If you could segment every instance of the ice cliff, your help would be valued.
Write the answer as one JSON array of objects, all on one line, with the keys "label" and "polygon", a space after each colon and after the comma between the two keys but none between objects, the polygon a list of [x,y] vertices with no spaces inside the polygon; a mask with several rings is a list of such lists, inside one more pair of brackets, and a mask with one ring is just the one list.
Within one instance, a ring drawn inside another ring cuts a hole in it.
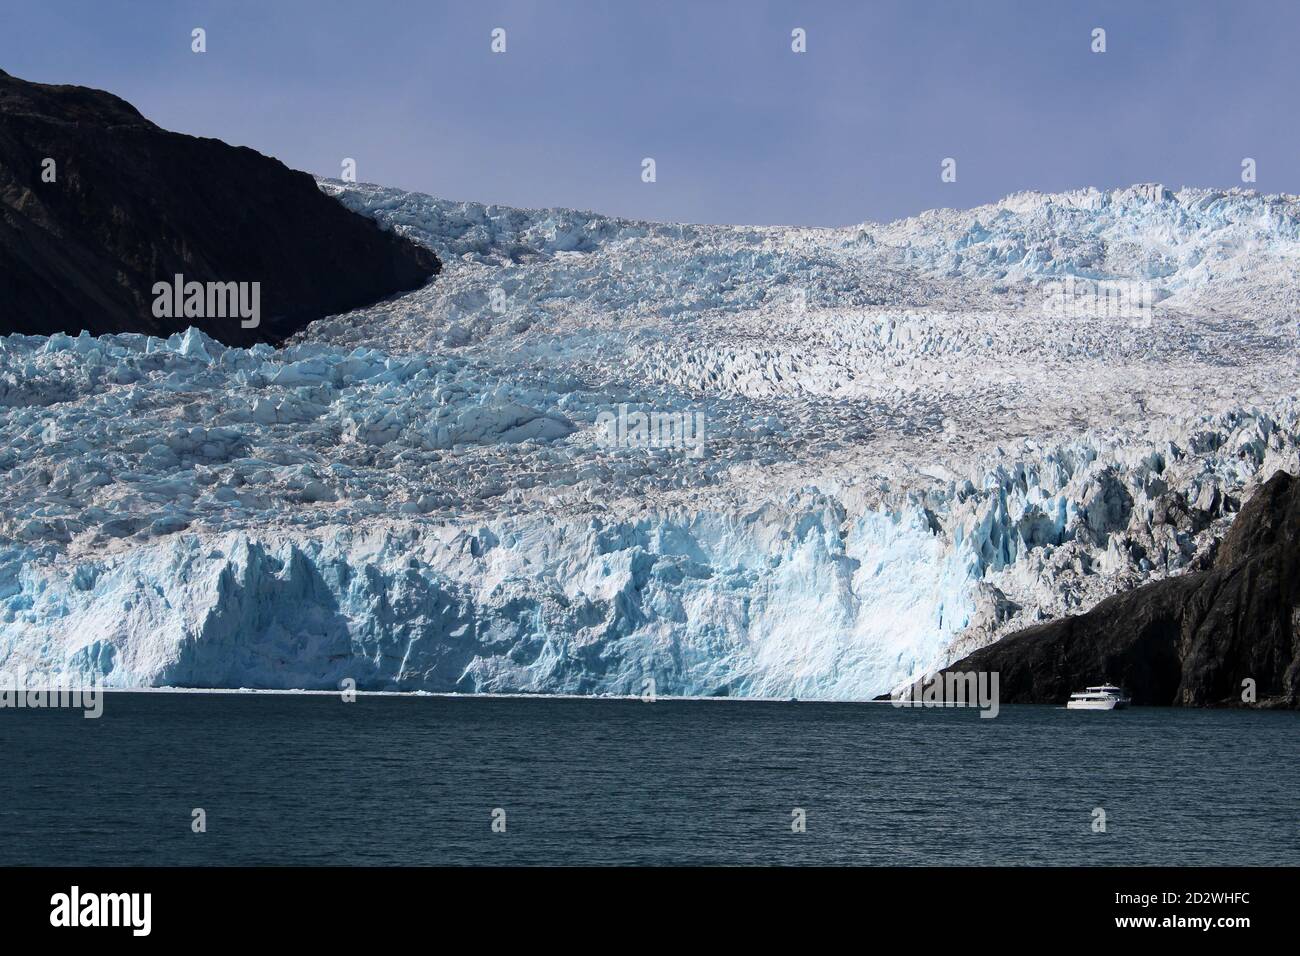
[{"label": "ice cliff", "polygon": [[[435,284],[384,304],[317,322],[282,347],[228,348],[202,334],[0,338],[0,670],[99,673],[109,684],[333,688],[349,676],[365,689],[641,693],[651,677],[658,693],[868,698],[1025,624],[1081,609],[1134,584],[1205,566],[1245,495],[1278,467],[1296,472],[1300,430],[1293,268],[1300,253],[1300,203],[1293,197],[1155,188],[1012,197],[991,207],[838,230],[659,225],[562,210],[528,211],[445,201],[378,187],[322,183],[327,193],[435,250],[446,266]],[[1158,288],[1149,322],[1043,310],[1043,283],[1063,276],[1147,280]],[[653,415],[704,414],[705,454],[696,459],[669,443],[603,440],[597,419],[616,408]]]}]

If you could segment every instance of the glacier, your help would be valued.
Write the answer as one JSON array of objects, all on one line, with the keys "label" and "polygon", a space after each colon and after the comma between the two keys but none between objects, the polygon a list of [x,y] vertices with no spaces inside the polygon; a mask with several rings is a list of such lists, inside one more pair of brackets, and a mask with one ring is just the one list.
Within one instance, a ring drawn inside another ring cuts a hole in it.
[{"label": "glacier", "polygon": [[[1086,609],[1115,591],[1206,564],[1244,497],[1277,468],[1300,472],[1297,262],[1300,257],[1300,199],[1158,186],[1012,196],[996,205],[836,230],[643,223],[569,210],[530,210],[448,201],[379,186],[321,181],[324,192],[436,251],[446,266],[433,284],[372,307],[318,321],[280,347],[229,348],[193,330],[164,339],[136,335],[0,337],[0,671],[101,678],[107,685],[335,689],[347,677],[369,690],[623,694],[705,695],[863,699],[883,693],[1028,623]],[[1064,276],[1149,282],[1156,305],[1148,322],[1045,311],[1044,288]],[[622,405],[645,414],[703,414],[705,452],[600,441],[599,416]]]}]

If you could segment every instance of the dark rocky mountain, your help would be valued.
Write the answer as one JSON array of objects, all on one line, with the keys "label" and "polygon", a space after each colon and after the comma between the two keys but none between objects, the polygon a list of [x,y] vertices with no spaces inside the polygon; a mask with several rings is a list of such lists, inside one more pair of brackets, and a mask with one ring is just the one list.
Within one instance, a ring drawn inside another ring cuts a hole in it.
[{"label": "dark rocky mountain", "polygon": [[[423,285],[441,266],[433,252],[387,231],[320,192],[311,176],[250,149],[162,130],[117,96],[90,88],[29,83],[0,71],[0,334],[141,332],[165,336],[193,324],[228,345],[279,341],[316,318],[353,309]],[[156,282],[172,282],[178,273],[188,282],[260,282],[260,325],[244,329],[239,316],[159,318],[154,313]],[[54,182],[47,181],[48,160],[53,160]]]},{"label": "dark rocky mountain", "polygon": [[1085,614],[1055,620],[1014,633],[950,666],[947,671],[999,671],[1002,703],[1064,703],[1070,693],[1091,684],[1112,683],[1128,688],[1136,704],[1199,706],[1241,705],[1244,680],[1253,678],[1259,705],[1300,707],[1300,479],[1279,471],[1248,500],[1223,539],[1211,568],[1155,582],[1105,600]]}]

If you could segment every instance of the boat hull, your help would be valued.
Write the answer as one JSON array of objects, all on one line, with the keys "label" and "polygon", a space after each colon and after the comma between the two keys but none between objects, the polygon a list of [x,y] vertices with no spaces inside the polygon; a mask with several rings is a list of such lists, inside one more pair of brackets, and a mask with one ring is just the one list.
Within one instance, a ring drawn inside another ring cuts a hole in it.
[{"label": "boat hull", "polygon": [[1125,706],[1113,698],[1107,700],[1071,700],[1066,704],[1067,709],[1086,710],[1112,710]]}]

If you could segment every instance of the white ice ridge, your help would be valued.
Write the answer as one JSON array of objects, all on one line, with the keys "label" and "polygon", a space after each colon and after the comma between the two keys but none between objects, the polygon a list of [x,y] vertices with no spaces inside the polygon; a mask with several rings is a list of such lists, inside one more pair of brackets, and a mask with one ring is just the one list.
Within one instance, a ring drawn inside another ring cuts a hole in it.
[{"label": "white ice ridge", "polygon": [[[109,685],[332,689],[349,676],[363,689],[637,694],[652,677],[658,694],[866,698],[1034,619],[1081,610],[1118,589],[1202,564],[1252,484],[1281,467],[1296,471],[1300,427],[1294,270],[1300,246],[1296,198],[1141,187],[1113,192],[1015,196],[992,207],[838,230],[659,225],[566,211],[483,207],[371,186],[321,187],[439,252],[446,270],[426,289],[313,325],[282,350],[226,348],[194,330],[165,340],[134,335],[0,339],[0,671],[100,673]],[[1070,276],[1153,282],[1157,306],[1148,320],[1044,312],[1042,283]],[[704,455],[605,440],[600,416],[616,411],[704,414]]]}]

